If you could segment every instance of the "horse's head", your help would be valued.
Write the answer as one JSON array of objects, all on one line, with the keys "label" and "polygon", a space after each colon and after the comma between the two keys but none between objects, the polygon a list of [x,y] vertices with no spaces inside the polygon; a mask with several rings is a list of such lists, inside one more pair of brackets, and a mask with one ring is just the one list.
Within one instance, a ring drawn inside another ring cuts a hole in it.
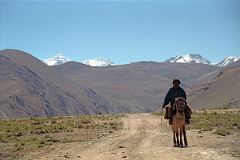
[{"label": "horse's head", "polygon": [[177,97],[179,98],[175,98],[175,103],[176,109],[177,111],[182,113],[182,111],[183,113],[185,109],[187,104],[185,99],[182,97]]}]

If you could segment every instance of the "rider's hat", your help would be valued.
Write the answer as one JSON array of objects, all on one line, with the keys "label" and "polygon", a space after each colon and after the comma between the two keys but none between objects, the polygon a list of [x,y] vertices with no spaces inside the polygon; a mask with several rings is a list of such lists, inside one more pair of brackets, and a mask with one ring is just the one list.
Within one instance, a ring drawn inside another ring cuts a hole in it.
[{"label": "rider's hat", "polygon": [[181,83],[179,79],[173,79],[173,84],[177,83],[180,84]]}]

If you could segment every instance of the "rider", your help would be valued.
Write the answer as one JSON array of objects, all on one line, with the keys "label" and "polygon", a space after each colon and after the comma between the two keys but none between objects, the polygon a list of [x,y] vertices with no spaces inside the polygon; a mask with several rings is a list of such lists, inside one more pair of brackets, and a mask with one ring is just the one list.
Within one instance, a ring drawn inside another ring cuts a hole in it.
[{"label": "rider", "polygon": [[[162,106],[162,108],[166,107],[169,103],[170,101],[170,106],[166,109],[166,113],[164,117],[164,118],[169,119],[169,125],[172,125],[173,121],[173,116],[172,116],[174,113],[173,105],[174,107],[175,98],[179,97],[183,97],[186,101],[186,94],[184,90],[184,89],[179,86],[181,82],[180,81],[179,79],[173,79],[173,87],[171,87],[165,97],[164,102]],[[191,110],[189,106],[187,105],[186,109],[184,110],[185,116],[185,120],[186,124],[190,124],[191,114]]]}]

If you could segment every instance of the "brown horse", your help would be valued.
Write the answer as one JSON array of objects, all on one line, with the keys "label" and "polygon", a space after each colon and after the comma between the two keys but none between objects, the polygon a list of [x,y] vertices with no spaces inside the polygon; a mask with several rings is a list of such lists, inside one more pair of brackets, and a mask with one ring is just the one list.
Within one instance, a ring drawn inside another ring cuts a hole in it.
[{"label": "brown horse", "polygon": [[[171,126],[173,134],[173,139],[174,147],[188,147],[188,144],[186,135],[185,120],[185,116],[184,111],[186,108],[187,103],[186,102],[184,98],[180,97],[179,97],[175,99],[174,110],[177,113],[173,115],[173,125]],[[182,135],[184,136],[184,144],[183,146]]]}]

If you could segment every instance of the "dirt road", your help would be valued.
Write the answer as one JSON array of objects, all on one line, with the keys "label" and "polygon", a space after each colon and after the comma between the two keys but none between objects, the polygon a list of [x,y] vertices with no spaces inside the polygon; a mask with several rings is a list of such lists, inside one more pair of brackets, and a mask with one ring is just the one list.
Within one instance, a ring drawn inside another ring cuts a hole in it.
[{"label": "dirt road", "polygon": [[197,131],[187,130],[187,134],[189,143],[189,148],[174,148],[172,142],[172,134],[170,128],[165,120],[161,121],[161,118],[150,114],[133,114],[123,118],[124,126],[123,130],[100,139],[89,142],[82,142],[65,144],[61,144],[40,152],[36,152],[26,156],[24,159],[36,159],[43,160],[47,159],[51,160],[55,159],[58,160],[65,159],[88,160],[115,160],[119,159],[144,160],[180,160],[178,159],[185,160],[232,160],[239,159],[239,157],[235,157],[232,153],[232,145],[240,144],[239,139],[232,135],[224,137],[206,132],[202,133]]}]

